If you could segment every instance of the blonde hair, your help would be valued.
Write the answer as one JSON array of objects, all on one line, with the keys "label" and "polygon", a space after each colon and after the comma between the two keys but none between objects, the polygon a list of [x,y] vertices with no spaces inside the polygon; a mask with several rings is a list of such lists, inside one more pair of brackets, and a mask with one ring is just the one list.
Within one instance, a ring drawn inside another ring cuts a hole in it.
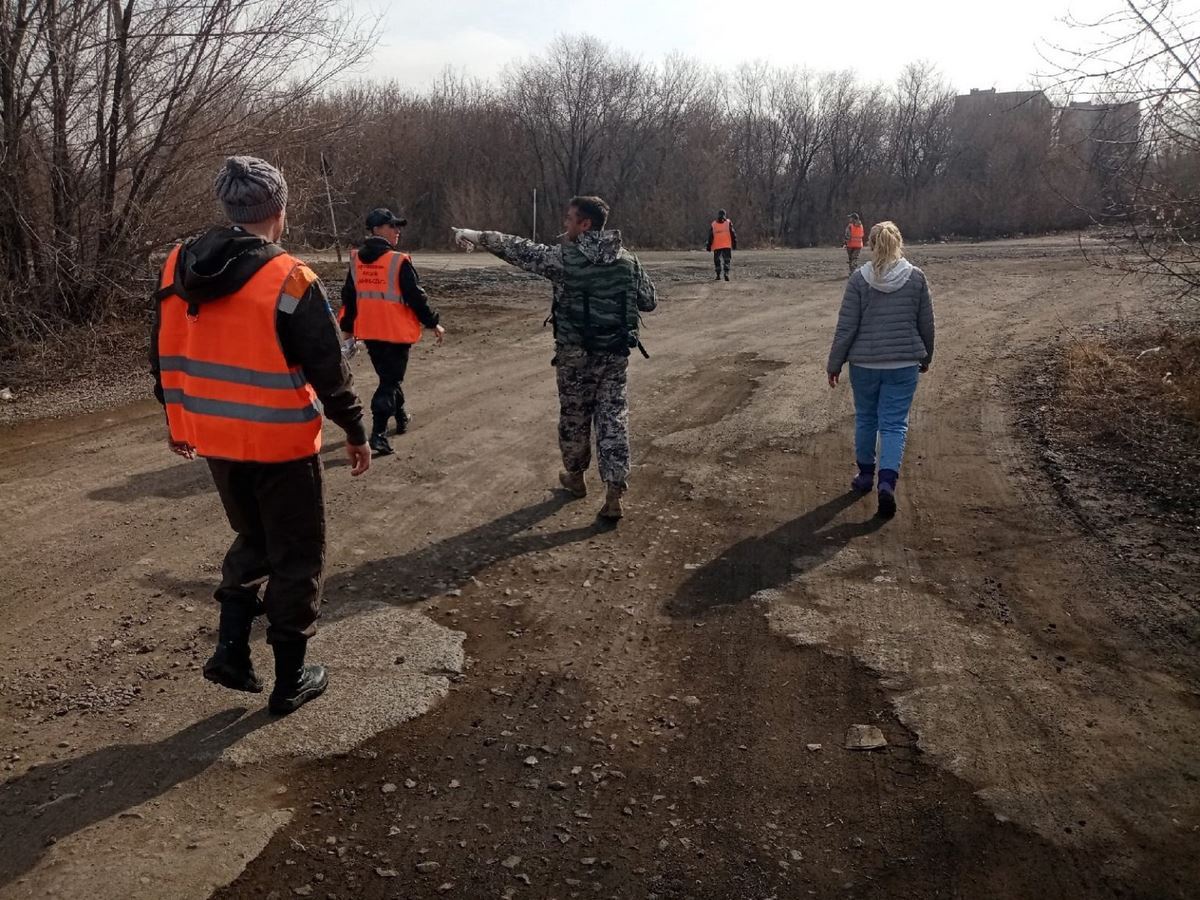
[{"label": "blonde hair", "polygon": [[876,224],[871,228],[868,237],[868,245],[872,253],[872,260],[875,273],[880,276],[903,257],[903,238],[899,229],[892,221],[885,221]]}]

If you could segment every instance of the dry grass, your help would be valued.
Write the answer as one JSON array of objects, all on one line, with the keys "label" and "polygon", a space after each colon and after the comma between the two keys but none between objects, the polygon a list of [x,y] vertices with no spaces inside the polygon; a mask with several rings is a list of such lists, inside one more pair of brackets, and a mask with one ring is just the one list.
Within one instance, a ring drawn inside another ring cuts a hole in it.
[{"label": "dry grass", "polygon": [[1180,417],[1200,427],[1200,335],[1165,330],[1157,334],[1113,344],[1093,340],[1076,342],[1068,347],[1064,355],[1063,396],[1081,411],[1133,414],[1139,420],[1158,416]]},{"label": "dry grass", "polygon": [[1193,516],[1200,497],[1200,335],[1184,329],[1165,329],[1107,340],[1100,338],[1076,341],[1064,347],[1052,398],[1042,409],[1047,436],[1073,459],[1072,466],[1089,478],[1151,502],[1158,510],[1186,517]]},{"label": "dry grass", "polygon": [[56,388],[76,379],[95,379],[103,383],[135,373],[148,371],[149,316],[135,316],[132,321],[114,318],[101,325],[89,327],[78,326],[64,329],[43,340],[32,342],[19,342],[0,347],[0,386],[7,386],[19,393],[40,392]]},{"label": "dry grass", "polygon": [[1188,310],[1173,327],[1142,327],[1130,322],[1115,323],[1091,336],[1063,344],[1047,378],[1032,377],[1026,383],[1024,422],[1031,426],[1041,448],[1047,472],[1067,506],[1076,513],[1087,530],[1105,544],[1115,565],[1128,566],[1137,598],[1147,586],[1194,597],[1196,568],[1200,560],[1200,339],[1194,310]]}]

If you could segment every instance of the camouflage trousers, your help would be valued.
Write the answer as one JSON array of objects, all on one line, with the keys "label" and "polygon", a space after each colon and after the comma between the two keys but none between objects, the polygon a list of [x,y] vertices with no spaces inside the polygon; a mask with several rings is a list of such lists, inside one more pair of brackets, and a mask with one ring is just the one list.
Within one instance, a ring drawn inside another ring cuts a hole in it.
[{"label": "camouflage trousers", "polygon": [[848,267],[851,274],[853,274],[858,262],[859,257],[861,252],[861,248],[846,248],[848,257]]},{"label": "camouflage trousers", "polygon": [[625,487],[630,470],[629,416],[627,386],[628,357],[616,353],[588,352],[581,347],[559,346],[556,353],[557,381],[560,404],[559,439],[564,468],[569,472],[582,472],[590,465],[592,453],[591,426],[595,426],[599,474],[605,484]]}]

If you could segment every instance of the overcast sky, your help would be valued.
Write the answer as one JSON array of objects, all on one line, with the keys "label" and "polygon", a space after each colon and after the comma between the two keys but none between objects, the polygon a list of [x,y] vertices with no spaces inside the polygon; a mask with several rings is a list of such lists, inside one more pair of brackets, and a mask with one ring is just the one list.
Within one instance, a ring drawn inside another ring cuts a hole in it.
[{"label": "overcast sky", "polygon": [[1060,22],[1070,11],[1092,14],[1111,5],[1112,0],[1008,0],[980,3],[975,0],[867,0],[859,4],[794,0],[557,0],[448,0],[416,3],[411,0],[347,0],[360,12],[382,15],[382,38],[367,76],[394,77],[408,86],[424,87],[447,66],[490,80],[508,63],[540,52],[556,35],[588,33],[651,62],[675,50],[722,68],[757,59],[785,65],[805,65],[817,70],[853,68],[865,79],[891,80],[906,63],[919,59],[932,60],[956,89],[995,87],[1002,90],[1028,86],[1037,72],[1047,71],[1037,49],[1070,34]]}]

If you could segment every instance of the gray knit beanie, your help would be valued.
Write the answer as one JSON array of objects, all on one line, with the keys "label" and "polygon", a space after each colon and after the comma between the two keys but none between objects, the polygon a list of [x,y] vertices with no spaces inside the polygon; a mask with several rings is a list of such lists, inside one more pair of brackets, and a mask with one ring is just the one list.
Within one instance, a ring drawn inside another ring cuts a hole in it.
[{"label": "gray knit beanie", "polygon": [[230,221],[234,223],[253,223],[265,221],[272,218],[286,207],[288,196],[287,185],[282,173],[264,160],[248,156],[233,156],[228,158],[218,173],[214,183],[214,195],[221,202]]}]

